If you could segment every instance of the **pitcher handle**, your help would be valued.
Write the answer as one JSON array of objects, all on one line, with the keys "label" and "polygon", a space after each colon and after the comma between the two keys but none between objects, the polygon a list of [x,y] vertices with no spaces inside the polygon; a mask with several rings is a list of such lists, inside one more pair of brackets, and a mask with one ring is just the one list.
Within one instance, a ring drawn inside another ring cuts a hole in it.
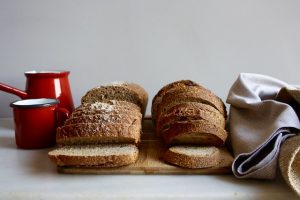
[{"label": "pitcher handle", "polygon": [[7,85],[3,83],[0,83],[0,90],[6,92],[17,95],[18,96],[22,99],[25,99],[27,97],[27,93],[26,92],[13,87]]},{"label": "pitcher handle", "polygon": [[66,120],[70,117],[70,112],[66,109],[62,107],[58,107],[56,108],[57,118],[57,127],[62,126]]}]

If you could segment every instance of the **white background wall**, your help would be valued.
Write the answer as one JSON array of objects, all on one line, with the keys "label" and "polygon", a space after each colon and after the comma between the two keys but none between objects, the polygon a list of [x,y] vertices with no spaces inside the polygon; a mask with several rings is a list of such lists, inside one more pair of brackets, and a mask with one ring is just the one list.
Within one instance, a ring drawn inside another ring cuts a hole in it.
[{"label": "white background wall", "polygon": [[[151,99],[162,86],[172,81],[180,79],[191,79],[204,85],[225,100],[230,87],[240,72],[252,72],[270,75],[292,84],[300,84],[300,1],[296,0],[218,0],[197,1],[185,0],[135,0],[18,0],[0,0],[0,81],[22,89],[26,86],[23,71],[34,70],[66,69],[71,71],[70,80],[75,104],[79,106],[80,98],[89,88],[108,82],[118,80],[127,80],[139,83],[146,88]],[[9,103],[19,98],[0,91],[0,117],[7,117],[12,115]],[[148,105],[148,115],[150,110]]]}]

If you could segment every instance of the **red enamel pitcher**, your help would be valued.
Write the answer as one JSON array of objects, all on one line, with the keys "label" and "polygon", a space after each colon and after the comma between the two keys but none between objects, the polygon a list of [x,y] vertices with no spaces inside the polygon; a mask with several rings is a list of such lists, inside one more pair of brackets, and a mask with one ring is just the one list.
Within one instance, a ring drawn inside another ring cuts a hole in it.
[{"label": "red enamel pitcher", "polygon": [[22,99],[48,98],[54,98],[59,100],[60,102],[58,106],[65,108],[71,112],[74,110],[74,106],[70,87],[69,83],[68,76],[70,72],[68,71],[29,71],[25,73],[26,79],[26,87],[25,91],[20,90],[2,83],[0,83],[0,90],[19,96]]}]

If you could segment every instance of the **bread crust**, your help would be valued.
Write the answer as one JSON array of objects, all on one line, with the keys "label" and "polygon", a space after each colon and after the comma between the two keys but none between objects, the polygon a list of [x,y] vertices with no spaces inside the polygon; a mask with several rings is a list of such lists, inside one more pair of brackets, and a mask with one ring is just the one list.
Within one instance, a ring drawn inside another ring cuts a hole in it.
[{"label": "bread crust", "polygon": [[140,125],[142,122],[142,114],[139,114],[139,116],[130,115],[126,114],[94,114],[90,115],[84,115],[67,119],[64,124],[65,125],[77,124],[82,123],[118,123],[129,124]]},{"label": "bread crust", "polygon": [[224,144],[228,134],[225,130],[214,125],[205,120],[192,120],[190,121],[177,121],[171,124],[170,123],[170,127],[162,131],[161,135],[167,145],[184,144],[189,144],[196,145],[194,144],[205,145],[220,146]]},{"label": "bread crust", "polygon": [[161,102],[158,106],[157,108],[157,112],[156,116],[161,115],[159,114],[163,112],[171,106],[184,102],[198,102],[209,105],[217,109],[225,119],[227,117],[226,110],[225,106],[221,99],[208,90],[206,89],[202,89],[196,86],[192,86],[187,89],[180,89],[171,91],[165,94],[164,97]]},{"label": "bread crust", "polygon": [[154,97],[152,101],[151,114],[153,119],[156,120],[156,118],[158,106],[161,103],[162,99],[167,92],[178,89],[186,89],[191,86],[196,86],[203,87],[198,84],[190,80],[180,80],[168,84],[161,88],[158,92]]},{"label": "bread crust", "polygon": [[88,91],[81,99],[81,103],[83,104],[88,103],[92,103],[97,101],[118,100],[127,101],[133,103],[137,105],[141,108],[142,113],[144,114],[146,109],[148,99],[148,95],[146,91],[140,86],[134,83],[128,83],[124,82],[124,83],[113,84],[109,84],[106,86],[102,86],[94,88]]},{"label": "bread crust", "polygon": [[165,127],[169,126],[170,123],[174,123],[176,121],[197,120],[203,119],[219,127],[224,129],[225,127],[225,119],[215,108],[205,104],[197,102],[185,102],[177,104],[173,106],[171,106],[159,115],[157,116],[156,131],[159,134]]}]

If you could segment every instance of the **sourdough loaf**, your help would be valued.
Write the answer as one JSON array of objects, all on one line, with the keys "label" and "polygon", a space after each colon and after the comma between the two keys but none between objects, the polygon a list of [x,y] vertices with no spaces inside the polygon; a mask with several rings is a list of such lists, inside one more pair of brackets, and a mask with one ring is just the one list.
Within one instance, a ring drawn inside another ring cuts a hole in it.
[{"label": "sourdough loaf", "polygon": [[67,146],[61,147],[51,151],[48,154],[49,158],[55,163],[59,166],[84,166],[107,167],[118,167],[134,163],[138,157],[138,149],[135,145],[129,144],[102,144],[100,145],[87,145]]}]

